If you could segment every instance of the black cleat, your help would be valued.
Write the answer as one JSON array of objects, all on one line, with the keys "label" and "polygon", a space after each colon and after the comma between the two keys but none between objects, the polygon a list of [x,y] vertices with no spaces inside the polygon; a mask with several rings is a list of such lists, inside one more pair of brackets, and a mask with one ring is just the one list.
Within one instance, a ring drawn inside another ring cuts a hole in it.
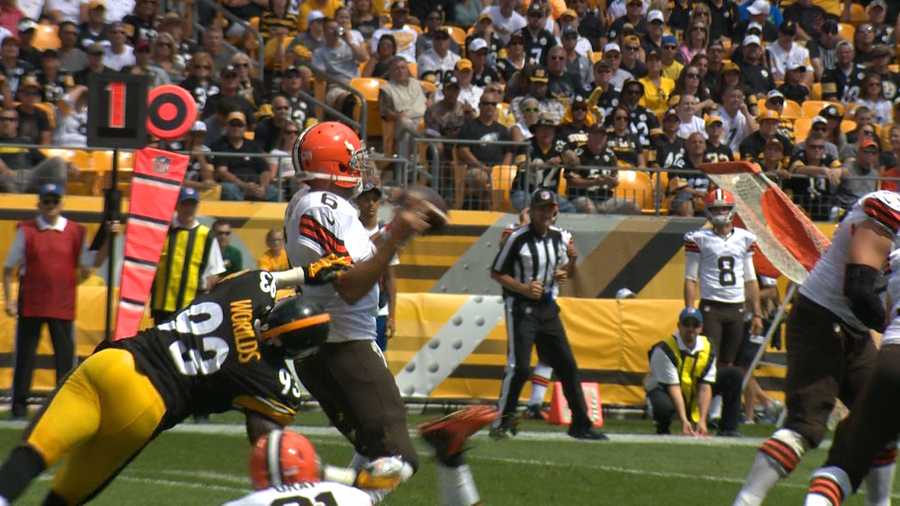
[{"label": "black cleat", "polygon": [[609,439],[603,432],[595,430],[591,427],[579,428],[570,427],[567,433],[570,436],[577,439],[592,440],[605,441]]},{"label": "black cleat", "polygon": [[739,431],[735,430],[721,430],[716,433],[717,438],[718,437],[727,437],[738,438],[743,437],[741,433]]}]

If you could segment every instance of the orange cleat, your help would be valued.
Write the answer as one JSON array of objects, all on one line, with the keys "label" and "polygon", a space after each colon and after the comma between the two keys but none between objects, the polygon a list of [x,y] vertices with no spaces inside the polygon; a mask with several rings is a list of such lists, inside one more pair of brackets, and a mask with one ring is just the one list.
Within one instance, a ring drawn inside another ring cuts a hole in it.
[{"label": "orange cleat", "polygon": [[463,446],[468,437],[475,433],[497,418],[497,409],[493,406],[481,405],[467,408],[454,412],[439,419],[425,423],[419,426],[419,433],[427,442],[435,448],[439,460],[458,454],[464,450]]}]

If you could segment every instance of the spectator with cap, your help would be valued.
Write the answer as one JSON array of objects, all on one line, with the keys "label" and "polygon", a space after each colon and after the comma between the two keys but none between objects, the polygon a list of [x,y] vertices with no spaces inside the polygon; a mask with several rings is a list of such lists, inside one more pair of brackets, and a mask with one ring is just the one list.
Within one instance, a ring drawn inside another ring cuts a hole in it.
[{"label": "spectator with cap", "polygon": [[[321,71],[343,84],[348,85],[352,79],[359,76],[359,64],[366,61],[368,57],[364,47],[351,44],[351,35],[349,31],[342,31],[336,20],[329,20],[325,22],[324,33],[325,44],[313,51],[311,66]],[[330,83],[326,92],[326,103],[332,107],[347,112],[351,112],[355,101],[347,100],[351,93],[335,83]]]},{"label": "spectator with cap", "polygon": [[256,155],[264,153],[255,142],[246,140],[247,121],[243,112],[233,111],[226,118],[225,136],[210,146],[212,151],[218,153],[227,153],[227,155],[215,156],[211,162],[215,168],[217,180],[222,184],[222,200],[265,200],[274,201],[278,198],[276,188],[272,185],[273,175],[264,158]]},{"label": "spectator with cap", "polygon": [[527,94],[516,96],[510,104],[516,118],[521,118],[522,113],[520,105],[522,100],[527,96],[535,97],[538,100],[541,111],[541,113],[550,117],[556,122],[560,122],[565,112],[564,107],[562,103],[549,95],[549,76],[545,68],[538,66],[534,66],[529,68],[528,86],[528,90]]},{"label": "spectator with cap", "polygon": [[127,65],[121,69],[121,73],[132,75],[142,75],[148,77],[148,84],[151,88],[165,84],[170,84],[170,80],[168,75],[164,69],[152,63],[150,42],[146,40],[141,40],[136,43],[134,50],[134,57],[135,61],[133,65]]},{"label": "spectator with cap", "polygon": [[836,21],[829,19],[822,24],[818,37],[807,42],[812,68],[814,72],[814,80],[817,82],[821,81],[825,71],[831,70],[835,68],[837,64],[837,48],[840,41],[842,40],[839,34],[839,27]]},{"label": "spectator with cap", "polygon": [[[108,26],[105,20],[106,10],[105,2],[101,0],[93,0],[88,3],[87,18],[79,25],[77,37],[78,44],[81,48],[86,50],[89,46],[96,42],[108,42]],[[61,35],[62,25],[60,25],[60,33]]]},{"label": "spectator with cap", "polygon": [[[473,84],[472,79],[473,74],[471,59],[463,58],[456,62],[453,74],[459,87],[459,94],[458,99],[462,104],[467,115],[474,116],[478,114],[478,106],[480,98],[484,90],[480,87]],[[440,100],[444,97],[440,89],[434,100]]]},{"label": "spectator with cap", "polygon": [[427,106],[427,100],[421,84],[417,79],[411,78],[407,61],[401,57],[396,57],[392,60],[388,83],[381,86],[379,94],[379,103],[381,115],[384,120],[394,122],[396,147],[396,154],[404,157],[408,155],[410,137],[418,132],[420,123],[424,117]]},{"label": "spectator with cap", "polygon": [[[63,185],[48,183],[40,186],[38,198],[38,216],[18,223],[15,237],[5,260],[2,279],[5,311],[8,317],[17,317],[12,395],[12,418],[19,419],[27,417],[27,403],[30,392],[38,345],[42,327],[47,325],[53,347],[56,382],[60,384],[77,361],[73,331],[78,283],[85,278],[89,270],[105,260],[105,254],[96,254],[88,249],[85,227],[62,215]],[[17,296],[12,293],[11,283],[17,269],[19,286]],[[106,253],[105,245],[100,245],[100,251]]]},{"label": "spectator with cap", "polygon": [[504,43],[508,43],[512,34],[520,31],[526,26],[527,22],[525,18],[515,10],[517,4],[516,0],[500,0],[496,4],[486,8],[483,13],[490,16],[495,31],[500,38]]},{"label": "spectator with cap", "polygon": [[866,68],[855,61],[855,51],[852,44],[846,41],[840,41],[837,45],[837,58],[835,67],[824,72],[821,80],[822,84],[822,100],[840,101],[846,104],[855,102],[859,96],[863,80],[866,74]]},{"label": "spectator with cap", "polygon": [[768,53],[768,59],[773,78],[777,80],[783,81],[789,69],[799,65],[805,65],[809,63],[809,52],[807,48],[800,44],[794,42],[797,35],[797,25],[792,21],[785,21],[779,28],[777,42],[773,44],[769,44],[766,49]]},{"label": "spectator with cap", "polygon": [[740,68],[741,72],[742,87],[746,89],[749,93],[760,96],[775,88],[775,82],[765,58],[765,53],[762,48],[760,38],[756,35],[749,35],[744,38],[739,55],[741,58],[736,62]]},{"label": "spectator with cap", "polygon": [[607,62],[610,66],[612,71],[612,76],[610,80],[617,90],[621,91],[624,83],[629,80],[635,78],[632,74],[626,70],[621,68],[622,53],[619,44],[612,42],[604,46],[603,55],[603,60]]},{"label": "spectator with cap", "polygon": [[644,95],[644,85],[639,81],[632,79],[624,83],[622,90],[621,105],[627,108],[630,112],[630,129],[635,135],[642,148],[646,149],[650,146],[649,135],[649,131],[659,127],[659,123],[656,114],[639,104]]},{"label": "spectator with cap", "polygon": [[848,160],[841,168],[841,179],[835,194],[836,204],[846,212],[863,196],[878,189],[879,182],[876,178],[880,175],[881,169],[879,157],[881,151],[879,146],[874,139],[865,138],[860,144],[855,158]]},{"label": "spectator with cap", "polygon": [[109,40],[110,44],[105,49],[103,60],[104,65],[116,71],[121,71],[124,67],[134,65],[135,61],[134,49],[128,43],[128,36],[125,25],[120,22],[111,24],[109,31]]},{"label": "spectator with cap", "polygon": [[776,111],[768,109],[764,109],[758,113],[757,119],[758,129],[749,135],[740,143],[739,150],[740,156],[742,160],[758,162],[762,157],[766,145],[769,139],[774,138],[778,138],[786,153],[790,153],[794,150],[791,141],[782,133],[778,131],[781,119],[780,114]]},{"label": "spectator with cap", "polygon": [[[477,117],[472,121],[466,122],[460,133],[460,139],[481,141],[481,144],[463,144],[458,147],[459,161],[464,164],[465,177],[455,177],[455,195],[456,203],[461,205],[466,196],[470,207],[480,207],[487,203],[487,185],[490,181],[491,168],[495,165],[511,165],[513,158],[512,147],[490,143],[497,141],[511,141],[508,129],[497,122],[497,106],[501,100],[499,94],[494,92],[485,92],[480,97]],[[464,182],[468,182],[465,191],[463,191]]]},{"label": "spectator with cap", "polygon": [[[489,65],[495,65],[499,57],[500,51],[504,47],[504,43],[496,33],[492,20],[488,14],[481,14],[474,26],[473,30],[467,34],[464,43],[464,48],[469,48],[473,40],[479,38],[484,40],[487,44],[488,51],[487,60]],[[451,50],[457,52],[461,52],[461,48],[458,47],[455,42],[451,42]],[[469,52],[465,52],[466,57],[471,57]]]},{"label": "spectator with cap", "polygon": [[[136,0],[135,7],[132,13],[127,15],[122,18],[122,22],[128,31],[133,45],[137,45],[140,40],[151,40],[157,37],[156,22],[159,12],[159,2],[156,0]],[[253,5],[256,9],[251,16],[259,16],[261,13],[258,6]],[[249,19],[250,15],[246,15],[245,19]],[[233,7],[225,7],[229,9],[233,9]]]},{"label": "spectator with cap", "polygon": [[633,26],[636,32],[641,34],[646,33],[646,21],[644,18],[644,5],[642,0],[626,0],[625,5],[626,9],[624,15],[615,18],[610,27],[608,36],[610,41],[616,39],[622,32],[625,24],[629,24]]},{"label": "spectator with cap", "polygon": [[78,28],[74,23],[68,22],[64,22],[58,26],[58,35],[60,42],[60,46],[57,51],[60,61],[60,67],[62,71],[76,74],[84,69],[87,65],[87,55],[78,42]]},{"label": "spectator with cap", "polygon": [[575,10],[568,8],[560,14],[558,21],[558,31],[559,35],[558,40],[559,44],[563,44],[563,38],[567,32],[571,32],[570,36],[574,39],[572,43],[575,52],[580,55],[586,58],[590,58],[592,51],[592,46],[590,41],[579,33],[579,16]]},{"label": "spectator with cap", "polygon": [[19,57],[29,63],[36,69],[40,66],[41,51],[32,46],[35,32],[36,34],[37,23],[32,19],[25,17],[18,22],[18,37],[20,41]]},{"label": "spectator with cap", "polygon": [[[473,119],[475,115],[471,108],[467,109],[459,99],[460,93],[459,81],[454,75],[449,74],[442,87],[442,95],[440,100],[435,100],[427,109],[425,115],[425,125],[427,134],[434,137],[441,137],[458,138],[459,130],[465,121]],[[453,133],[457,135],[448,135]]]},{"label": "spectator with cap", "polygon": [[655,9],[647,13],[646,33],[641,36],[640,43],[645,54],[651,51],[656,51],[661,54],[663,48],[665,33],[665,17],[661,10]]},{"label": "spectator with cap", "polygon": [[755,0],[747,9],[749,18],[738,23],[735,30],[735,36],[736,40],[744,40],[748,35],[748,29],[751,24],[755,23],[760,26],[761,32],[760,39],[768,43],[774,42],[778,36],[778,30],[775,24],[769,20],[771,5],[767,0]]},{"label": "spectator with cap", "polygon": [[798,103],[803,103],[809,98],[810,90],[806,83],[807,68],[802,62],[795,62],[789,68],[783,84],[779,86],[777,91],[781,92],[787,100],[791,100]]},{"label": "spectator with cap", "polygon": [[19,137],[28,141],[27,144],[50,145],[52,133],[49,119],[46,112],[38,108],[36,104],[40,102],[42,97],[42,87],[36,78],[32,75],[27,75],[22,78],[17,95],[20,104],[16,107],[19,115],[18,129]]},{"label": "spectator with cap", "polygon": [[723,95],[723,103],[719,108],[717,115],[721,117],[726,134],[725,139],[726,144],[731,148],[733,152],[738,152],[740,144],[747,136],[757,129],[757,125],[749,111],[746,103],[744,93],[740,87],[732,87],[725,91]]},{"label": "spectator with cap", "polygon": [[855,104],[858,106],[864,106],[871,110],[873,115],[873,121],[878,124],[886,124],[891,122],[893,118],[892,109],[892,104],[884,98],[883,93],[882,80],[881,76],[876,73],[868,72],[863,79],[859,97]]},{"label": "spectator with cap", "polygon": [[214,190],[218,186],[215,180],[215,168],[209,161],[210,148],[205,143],[207,128],[205,123],[199,120],[194,122],[190,130],[185,136],[182,142],[182,149],[190,153],[190,157],[183,182],[183,186],[192,188],[205,198],[213,192],[218,199],[219,192]]},{"label": "spectator with cap", "polygon": [[640,101],[641,105],[658,115],[665,111],[668,107],[669,100],[675,87],[675,81],[662,75],[662,63],[660,54],[653,48],[646,55],[647,75],[639,80],[644,88],[644,93]]},{"label": "spectator with cap", "polygon": [[151,315],[156,325],[169,320],[176,312],[185,307],[198,295],[209,290],[214,286],[225,269],[219,245],[210,228],[198,221],[199,194],[194,188],[182,187],[176,204],[175,215],[164,242],[151,292]]},{"label": "spectator with cap", "polygon": [[792,177],[785,183],[785,187],[791,191],[793,201],[811,216],[813,220],[824,221],[829,219],[832,200],[830,190],[839,184],[842,176],[841,162],[826,153],[824,136],[817,132],[811,132],[804,144],[804,150],[794,155],[789,164],[789,171]]},{"label": "spectator with cap", "polygon": [[472,62],[473,68],[472,84],[483,88],[493,83],[499,83],[500,79],[496,71],[488,63],[488,44],[484,39],[476,38],[471,40],[468,46],[468,59]]},{"label": "spectator with cap", "polygon": [[763,174],[765,175],[779,186],[784,189],[787,181],[791,178],[791,174],[788,169],[789,159],[789,154],[780,140],[776,137],[772,137],[767,142],[764,149],[762,158],[758,163]]},{"label": "spectator with cap", "polygon": [[721,118],[716,115],[710,115],[705,118],[706,138],[706,145],[705,159],[712,163],[725,162],[734,160],[734,154],[730,148],[723,143],[724,130]]},{"label": "spectator with cap", "polygon": [[666,169],[674,167],[679,169],[681,166],[679,160],[683,158],[685,154],[684,145],[684,139],[679,136],[678,132],[680,124],[680,119],[676,109],[670,108],[663,115],[661,129],[652,138],[651,147],[648,151],[648,165],[652,167]]},{"label": "spectator with cap", "polygon": [[900,93],[898,93],[898,84],[900,84],[900,75],[890,70],[889,66],[892,62],[893,55],[894,51],[890,47],[883,45],[876,45],[872,51],[872,59],[867,66],[869,73],[876,74],[881,78],[882,84],[882,97],[890,102],[894,102],[896,98],[900,97]]},{"label": "spectator with cap", "polygon": [[512,35],[506,47],[506,56],[498,60],[497,65],[497,70],[503,80],[508,86],[515,73],[524,70],[528,59],[524,49],[524,38],[520,32]]},{"label": "spectator with cap", "polygon": [[48,48],[41,56],[40,67],[36,75],[36,77],[42,89],[42,96],[41,101],[56,104],[60,101],[68,89],[72,88],[75,84],[73,77],[69,72],[60,72],[60,60],[57,51]]},{"label": "spectator with cap", "polygon": [[835,148],[833,156],[837,156],[837,153],[847,144],[847,139],[841,127],[841,123],[843,119],[843,115],[836,105],[832,104],[824,107],[819,113],[819,116],[823,117],[826,121],[825,133],[826,141]]},{"label": "spectator with cap", "polygon": [[621,204],[612,198],[614,190],[618,183],[617,159],[613,151],[608,148],[606,127],[599,121],[589,126],[585,142],[582,146],[572,142],[567,143],[561,158],[566,167],[564,173],[567,184],[567,197],[574,207],[576,212],[590,214],[619,212],[623,210]]},{"label": "spectator with cap", "polygon": [[455,65],[460,59],[459,55],[450,50],[451,44],[451,40],[449,32],[443,29],[439,29],[433,34],[431,48],[419,55],[417,60],[418,74],[418,78],[426,80],[430,80],[441,87],[446,78],[452,75]]},{"label": "spectator with cap", "polygon": [[[883,0],[874,0],[866,6],[867,22],[873,28],[875,43],[893,46],[895,43],[895,27],[886,22],[887,12],[887,3]],[[846,11],[842,18],[849,18],[849,8],[845,6]],[[848,23],[851,20],[847,19]]]},{"label": "spectator with cap", "polygon": [[628,35],[623,38],[622,48],[623,52],[620,64],[620,68],[628,72],[637,79],[646,76],[647,72],[641,53],[642,48],[639,37],[635,35]]},{"label": "spectator with cap", "polygon": [[698,169],[700,165],[707,162],[706,157],[707,153],[706,148],[705,133],[693,132],[685,141],[685,149],[684,156],[673,164],[671,168],[687,171],[696,171],[697,174],[688,174],[670,175],[667,191],[668,195],[675,195],[669,206],[672,214],[678,216],[687,217],[694,216],[697,208],[701,206],[702,200],[709,190],[709,178]]},{"label": "spectator with cap", "polygon": [[594,114],[590,111],[587,100],[581,96],[576,96],[572,100],[560,126],[557,133],[560,140],[565,146],[579,148],[585,144],[589,127],[596,123],[604,123],[602,118],[596,118]]},{"label": "spectator with cap", "polygon": [[[877,125],[870,123],[864,123],[858,125],[856,129],[848,133],[848,143],[840,150],[838,158],[844,163],[856,157],[861,145],[865,140],[870,139],[880,144],[877,133]],[[862,106],[857,109],[863,109]]]},{"label": "spectator with cap", "polygon": [[33,66],[19,57],[19,53],[20,41],[14,36],[9,36],[0,41],[0,73],[4,76],[12,92],[16,93],[24,76],[33,72],[34,68]]},{"label": "spectator with cap", "polygon": [[313,52],[324,44],[324,28],[325,16],[320,10],[311,10],[306,17],[307,23],[307,29],[301,32],[292,40],[288,46],[288,54],[298,55],[298,46],[301,46],[310,52]]},{"label": "spectator with cap", "polygon": [[603,118],[608,118],[612,110],[620,102],[620,95],[611,81],[613,73],[612,68],[606,60],[600,60],[593,65],[594,79],[594,88],[587,100],[590,107],[595,108],[600,112]]},{"label": "spectator with cap", "polygon": [[238,70],[233,66],[229,65],[222,69],[218,93],[207,98],[201,117],[205,119],[216,113],[221,102],[226,100],[243,113],[246,121],[250,121],[250,127],[253,127],[251,119],[255,119],[255,108],[240,92],[240,82]]},{"label": "spectator with cap", "polygon": [[656,427],[656,434],[670,434],[670,426],[676,415],[681,424],[681,434],[689,436],[704,436],[708,434],[707,419],[712,396],[721,394],[723,401],[722,417],[717,435],[727,437],[740,436],[738,431],[743,373],[739,368],[731,366],[717,366],[716,354],[709,339],[703,335],[703,315],[697,308],[687,307],[680,312],[676,332],[654,345],[649,352],[650,372],[644,384]]},{"label": "spectator with cap", "polygon": [[323,18],[334,18],[337,10],[341,5],[346,3],[339,0],[305,0],[295,7],[292,7],[292,10],[296,9],[297,13],[297,19],[298,23],[297,30],[300,32],[308,31],[310,25],[309,20],[309,15],[313,12],[319,12]]},{"label": "spectator with cap", "polygon": [[15,193],[24,192],[36,192],[44,183],[53,183],[62,187],[66,185],[68,170],[68,164],[58,157],[47,158],[38,150],[31,148],[23,148],[18,145],[35,143],[21,136],[18,131],[19,115],[18,110],[11,108],[0,110],[0,175],[0,189],[5,192]]},{"label": "spectator with cap", "polygon": [[418,34],[412,27],[407,24],[409,10],[406,2],[402,1],[393,1],[390,6],[391,28],[381,28],[375,31],[371,38],[371,52],[375,54],[380,37],[385,34],[391,34],[395,37],[397,55],[403,57],[408,63],[415,63],[416,59],[416,41]]},{"label": "spectator with cap", "polygon": [[541,3],[532,2],[527,11],[527,22],[525,27],[521,29],[525,46],[525,51],[529,59],[541,65],[546,65],[549,49],[557,44],[555,36],[550,32],[544,28],[544,8]]},{"label": "spectator with cap", "polygon": [[820,34],[823,23],[828,18],[828,14],[821,6],[814,4],[813,0],[797,0],[782,11],[784,22],[789,21],[796,24],[799,39],[806,41],[817,38]]},{"label": "spectator with cap", "polygon": [[[531,128],[533,133],[528,150],[529,155],[527,159],[523,153],[516,157],[516,164],[522,164],[529,159],[531,164],[523,165],[524,170],[520,170],[517,176],[518,181],[513,181],[513,187],[517,190],[511,194],[511,199],[514,207],[519,208],[519,204],[523,204],[529,195],[538,188],[542,188],[557,191],[559,186],[562,172],[562,155],[565,148],[565,142],[557,137],[557,130],[558,126],[552,117],[542,114],[535,125]],[[565,212],[574,212],[574,207],[566,199],[560,199],[560,211]],[[520,173],[522,178],[530,177],[527,184],[521,180]]]}]

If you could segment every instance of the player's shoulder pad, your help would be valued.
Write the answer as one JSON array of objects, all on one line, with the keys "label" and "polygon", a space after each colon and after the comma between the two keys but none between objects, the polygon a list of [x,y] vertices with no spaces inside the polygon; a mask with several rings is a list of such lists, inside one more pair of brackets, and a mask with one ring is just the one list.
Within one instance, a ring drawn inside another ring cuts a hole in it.
[{"label": "player's shoulder pad", "polygon": [[894,234],[900,233],[900,195],[891,191],[877,191],[865,195],[860,201],[860,205],[864,213],[869,217],[886,228]]},{"label": "player's shoulder pad", "polygon": [[751,231],[745,228],[735,227],[735,233],[738,233],[743,240],[747,242],[748,246],[751,245],[757,241],[757,236]]},{"label": "player's shoulder pad", "polygon": [[700,249],[700,245],[702,244],[703,236],[704,229],[697,229],[699,230],[688,231],[684,236],[684,247],[687,252],[691,252],[698,253]]}]

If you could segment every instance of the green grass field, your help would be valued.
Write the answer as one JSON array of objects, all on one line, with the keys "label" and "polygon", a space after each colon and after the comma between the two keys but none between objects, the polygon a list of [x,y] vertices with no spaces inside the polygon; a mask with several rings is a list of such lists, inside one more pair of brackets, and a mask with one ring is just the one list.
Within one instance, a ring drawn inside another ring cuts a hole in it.
[{"label": "green grass field", "polygon": [[[608,442],[582,442],[566,437],[562,428],[531,421],[523,422],[524,433],[509,441],[493,442],[483,432],[472,438],[473,448],[467,455],[485,505],[729,505],[751,463],[760,439],[770,434],[772,426],[744,426],[745,438],[696,440],[676,437],[662,439],[651,435],[651,422],[636,420],[609,420],[605,429],[614,439]],[[248,446],[239,414],[214,417],[210,425],[185,424],[155,441],[92,503],[99,505],[214,505],[241,496],[249,490],[247,471]],[[417,443],[423,463],[418,474],[391,495],[385,505],[438,505],[435,468],[424,444]],[[314,411],[300,414],[296,421],[306,427],[323,460],[338,465],[347,465],[352,452],[344,439],[325,427],[326,419]],[[801,504],[807,480],[813,468],[824,460],[824,450],[811,451],[796,472],[773,491],[767,505]],[[20,439],[22,423],[0,422],[0,451],[4,453]],[[32,485],[18,504],[39,504],[50,483],[46,475]],[[414,412],[410,417],[410,427],[430,417]],[[846,504],[862,505],[862,498],[857,495]]]}]

